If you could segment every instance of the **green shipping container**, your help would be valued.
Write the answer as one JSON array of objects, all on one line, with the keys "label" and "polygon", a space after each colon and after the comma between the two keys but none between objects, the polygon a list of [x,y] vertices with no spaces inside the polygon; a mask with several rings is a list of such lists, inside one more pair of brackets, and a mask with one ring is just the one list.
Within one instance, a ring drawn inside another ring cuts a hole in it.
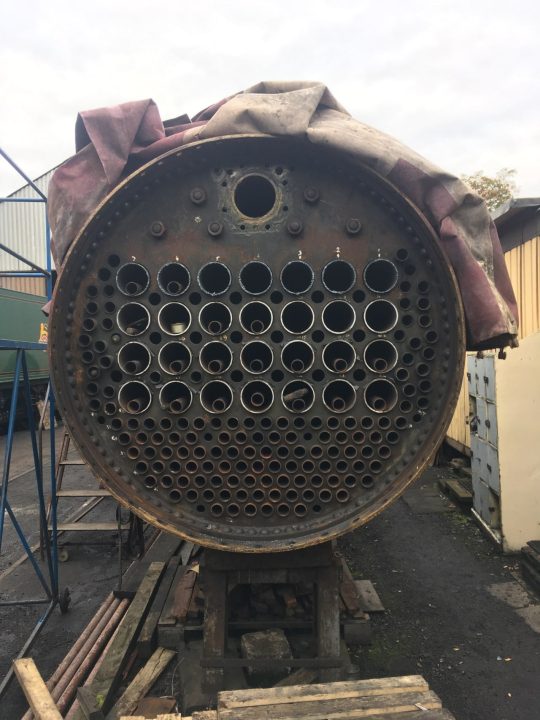
[{"label": "green shipping container", "polygon": [[[46,342],[47,336],[47,318],[43,313],[41,309],[47,301],[46,297],[23,293],[0,288],[0,339],[15,340],[21,340],[31,342]],[[48,357],[46,351],[28,351],[26,355],[31,383],[38,381],[46,383],[48,376]],[[0,387],[4,388],[12,383],[15,364],[16,351],[10,350],[0,350]]]}]

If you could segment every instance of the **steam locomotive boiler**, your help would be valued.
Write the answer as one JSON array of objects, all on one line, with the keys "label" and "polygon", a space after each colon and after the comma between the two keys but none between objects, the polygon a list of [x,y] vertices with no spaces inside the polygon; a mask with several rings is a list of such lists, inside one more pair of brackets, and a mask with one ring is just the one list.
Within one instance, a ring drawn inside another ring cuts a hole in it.
[{"label": "steam locomotive boiler", "polygon": [[346,155],[292,138],[233,136],[186,145],[154,160],[119,185],[95,211],[71,247],[57,285],[50,326],[50,351],[58,404],[81,453],[118,501],[155,525],[208,547],[250,553],[292,550],[327,541],[364,523],[395,500],[426,466],[444,434],[454,408],[462,378],[465,340],[462,306],[454,275],[426,219],[392,184]]}]

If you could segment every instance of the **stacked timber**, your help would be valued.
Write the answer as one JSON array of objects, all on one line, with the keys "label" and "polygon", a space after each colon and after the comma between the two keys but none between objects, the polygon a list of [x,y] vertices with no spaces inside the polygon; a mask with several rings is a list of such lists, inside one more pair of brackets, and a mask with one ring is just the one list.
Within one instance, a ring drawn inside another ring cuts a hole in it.
[{"label": "stacked timber", "polygon": [[[65,720],[114,720],[145,707],[146,717],[154,706],[165,714],[176,709],[177,701],[173,691],[175,679],[177,691],[182,684],[180,672],[176,672],[183,656],[178,654],[186,639],[191,640],[202,634],[204,615],[204,588],[200,583],[199,567],[204,561],[204,552],[199,547],[169,535],[160,534],[142,559],[133,563],[124,576],[121,589],[111,593],[79,637],[55,672],[43,686],[46,698]],[[285,628],[311,631],[313,627],[313,585],[297,583],[260,585],[238,585],[229,589],[229,630],[244,634],[243,639],[263,634],[252,630]],[[366,642],[369,637],[369,612],[381,612],[383,608],[371,582],[354,580],[345,561],[340,557],[341,569],[340,591],[343,629],[348,642]],[[281,686],[315,681],[318,673],[298,669],[280,682]],[[165,672],[171,695],[161,692],[159,698],[146,697]],[[27,668],[21,660],[17,672],[26,693],[25,678],[28,674],[40,677],[36,667]],[[28,694],[30,708],[23,719],[47,717],[38,714]],[[180,687],[183,696],[186,688]]]},{"label": "stacked timber", "polygon": [[[442,707],[441,701],[421,676],[405,676],[400,677],[310,685],[304,685],[224,692],[219,693],[217,709],[193,714],[190,718],[176,714],[157,716],[156,720],[245,720],[259,720],[263,718],[270,720],[361,720],[444,720],[455,720],[453,715]],[[124,716],[120,720],[144,720],[139,716]]]},{"label": "stacked timber", "polygon": [[[236,634],[275,627],[291,630],[309,630],[313,624],[314,592],[313,585],[307,583],[239,584],[231,588],[228,597],[228,630]],[[204,589],[199,578],[199,567],[205,554],[195,550],[189,565],[181,565],[174,569],[169,568],[169,574],[162,586],[160,597],[165,593],[165,585],[168,589],[168,594],[164,602],[158,604],[162,609],[157,626],[157,642],[162,647],[175,648],[182,642],[202,637],[204,617]],[[340,593],[341,624],[345,641],[352,644],[367,644],[370,639],[370,614],[384,612],[384,608],[371,581],[354,579],[344,558],[340,557],[341,572]],[[149,654],[152,644],[148,643],[141,651]],[[143,630],[142,637],[147,638],[149,634]]]},{"label": "stacked timber", "polygon": [[[149,630],[149,620],[160,589],[171,565],[176,567],[193,549],[192,543],[183,543],[179,538],[161,533],[142,559],[133,563],[124,576],[122,590],[110,594],[81,634],[57,669],[45,684],[32,660],[24,659],[15,662],[15,671],[28,700],[30,708],[22,720],[58,720],[115,719],[134,710],[176,655],[174,651],[157,647],[154,640],[148,657],[140,657],[137,648],[143,629]],[[167,710],[174,709],[175,703],[169,701]],[[155,632],[158,617],[155,617]],[[56,714],[51,714],[53,707]]]}]

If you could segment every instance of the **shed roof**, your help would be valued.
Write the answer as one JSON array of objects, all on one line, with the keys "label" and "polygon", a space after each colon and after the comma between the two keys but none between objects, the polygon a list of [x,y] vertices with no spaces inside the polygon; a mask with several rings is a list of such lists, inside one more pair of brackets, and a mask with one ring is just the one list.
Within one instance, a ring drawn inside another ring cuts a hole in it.
[{"label": "shed roof", "polygon": [[495,209],[491,214],[497,228],[503,249],[506,252],[540,235],[540,198],[514,198]]}]

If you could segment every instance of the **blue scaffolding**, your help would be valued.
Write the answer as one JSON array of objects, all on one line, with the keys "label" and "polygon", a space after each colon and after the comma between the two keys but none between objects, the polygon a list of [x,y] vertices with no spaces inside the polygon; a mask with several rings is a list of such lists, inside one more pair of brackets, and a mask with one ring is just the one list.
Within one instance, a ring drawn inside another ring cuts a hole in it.
[{"label": "blue scaffolding", "polygon": [[[26,355],[27,351],[46,350],[46,344],[0,338],[0,351],[12,350],[16,352],[7,432],[0,489],[0,549],[1,553],[6,512],[44,592],[44,597],[0,601],[0,606],[27,605],[47,605],[45,609],[16,658],[24,657],[32,646],[44,625],[57,605],[65,613],[69,600],[69,594],[59,594],[57,527],[55,408],[54,396],[50,384],[48,389],[50,424],[50,489],[51,505],[49,534],[45,501],[42,459],[39,454],[32,403],[31,390]],[[9,501],[9,482],[18,400],[21,390],[24,396],[26,416],[30,433],[34,465],[40,523],[45,535],[45,572],[39,565],[28,540]],[[52,295],[52,266],[49,223],[47,217],[47,197],[8,155],[0,147],[0,154],[37,194],[36,198],[24,198],[6,197],[0,198],[0,203],[22,202],[43,204],[45,219],[45,246],[46,268],[42,268],[2,243],[0,249],[28,266],[30,271],[2,271],[0,276],[45,278],[48,300]],[[0,699],[14,676],[11,668],[0,684]]]}]

